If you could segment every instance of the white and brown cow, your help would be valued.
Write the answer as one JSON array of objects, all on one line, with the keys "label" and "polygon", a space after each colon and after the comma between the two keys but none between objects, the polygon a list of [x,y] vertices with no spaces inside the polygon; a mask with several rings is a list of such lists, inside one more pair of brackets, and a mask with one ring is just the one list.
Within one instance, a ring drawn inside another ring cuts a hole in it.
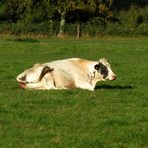
[{"label": "white and brown cow", "polygon": [[36,64],[31,68],[26,70],[22,73],[17,76],[17,81],[19,84],[21,88],[28,89],[41,89],[45,90],[54,89],[60,89],[79,88],[91,90],[94,90],[95,87],[97,82],[100,81],[111,80],[115,80],[116,76],[111,69],[110,65],[105,58],[102,58],[98,61],[91,61],[79,58],[72,58],[68,59],[60,60],[42,64]]}]

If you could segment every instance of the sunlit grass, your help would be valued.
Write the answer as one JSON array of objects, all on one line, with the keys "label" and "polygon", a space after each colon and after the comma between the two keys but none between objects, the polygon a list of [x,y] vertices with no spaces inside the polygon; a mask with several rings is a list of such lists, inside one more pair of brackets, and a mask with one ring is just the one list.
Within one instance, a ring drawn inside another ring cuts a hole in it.
[{"label": "sunlit grass", "polygon": [[[132,148],[147,147],[147,132],[147,117],[148,111],[147,102],[148,94],[147,92],[148,88],[147,84],[148,80],[147,64],[148,54],[148,45],[147,38],[111,38],[79,40],[71,39],[64,40],[56,39],[33,39],[27,38],[23,39],[9,38],[10,39],[2,38],[0,40],[0,143],[1,147],[134,147]],[[65,90],[37,91],[28,91],[19,89],[15,79],[18,74],[35,63],[40,63],[60,59],[68,58],[71,57],[80,57],[92,60],[98,60],[102,57],[106,57],[111,64],[113,70],[117,76],[117,80],[112,82],[100,82],[98,83],[94,92],[79,89]]]}]

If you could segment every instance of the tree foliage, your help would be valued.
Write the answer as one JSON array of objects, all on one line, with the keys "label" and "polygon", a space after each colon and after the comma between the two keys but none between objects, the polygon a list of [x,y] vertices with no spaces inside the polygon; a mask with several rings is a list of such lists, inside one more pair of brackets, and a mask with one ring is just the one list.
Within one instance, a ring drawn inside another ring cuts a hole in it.
[{"label": "tree foliage", "polygon": [[[55,28],[53,27],[59,28],[57,32],[58,35],[63,35],[66,24],[66,23],[71,24],[75,24],[76,26],[77,37],[80,37],[81,33],[81,27],[83,23],[92,22],[93,19],[98,21],[102,23],[104,27],[110,20],[114,21],[119,22],[113,15],[113,13],[116,9],[117,14],[121,8],[121,10],[125,9],[129,9],[131,4],[137,4],[142,7],[146,5],[147,4],[147,0],[142,0],[144,1],[138,0],[127,0],[123,1],[117,0],[1,0],[0,3],[0,20],[6,20],[13,23],[23,22],[27,24],[32,24],[46,22],[50,22],[51,28]],[[137,19],[138,23],[139,22],[143,19],[140,15]]]},{"label": "tree foliage", "polygon": [[10,21],[15,22],[22,20],[22,21],[34,23],[35,22],[41,22],[46,20],[50,20],[54,21],[59,15],[60,26],[59,24],[59,33],[62,34],[63,32],[64,25],[66,21],[69,22],[73,23],[77,23],[77,27],[78,37],[80,32],[79,30],[81,22],[87,21],[88,20],[94,16],[98,15],[99,17],[101,13],[102,17],[108,17],[108,19],[111,15],[111,12],[110,14],[108,13],[112,2],[111,0],[6,0],[7,15]]}]

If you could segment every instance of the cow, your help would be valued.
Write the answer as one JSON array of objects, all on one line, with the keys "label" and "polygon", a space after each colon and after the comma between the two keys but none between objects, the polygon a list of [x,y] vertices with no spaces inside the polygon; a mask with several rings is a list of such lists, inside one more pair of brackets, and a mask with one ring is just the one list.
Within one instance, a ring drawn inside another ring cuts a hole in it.
[{"label": "cow", "polygon": [[32,67],[26,70],[22,73],[18,75],[16,79],[19,84],[21,88],[26,89],[42,90],[59,89],[63,89],[78,88],[85,89],[93,91],[95,88],[97,82],[100,81],[111,80],[115,80],[116,76],[112,70],[110,65],[106,59],[102,58],[98,61],[92,61],[80,58],[68,58],[70,59],[59,60],[41,64],[36,64]]}]

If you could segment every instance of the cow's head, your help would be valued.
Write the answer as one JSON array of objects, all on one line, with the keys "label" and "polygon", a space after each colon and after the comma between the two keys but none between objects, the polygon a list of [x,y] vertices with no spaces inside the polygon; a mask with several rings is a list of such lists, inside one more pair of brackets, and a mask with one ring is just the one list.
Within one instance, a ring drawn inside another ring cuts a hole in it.
[{"label": "cow's head", "polygon": [[98,63],[98,65],[97,63],[94,67],[97,72],[98,72],[99,76],[99,80],[103,80],[101,81],[108,80],[115,80],[116,79],[116,75],[114,73],[111,69],[111,67],[107,60],[105,58],[101,58]]}]

